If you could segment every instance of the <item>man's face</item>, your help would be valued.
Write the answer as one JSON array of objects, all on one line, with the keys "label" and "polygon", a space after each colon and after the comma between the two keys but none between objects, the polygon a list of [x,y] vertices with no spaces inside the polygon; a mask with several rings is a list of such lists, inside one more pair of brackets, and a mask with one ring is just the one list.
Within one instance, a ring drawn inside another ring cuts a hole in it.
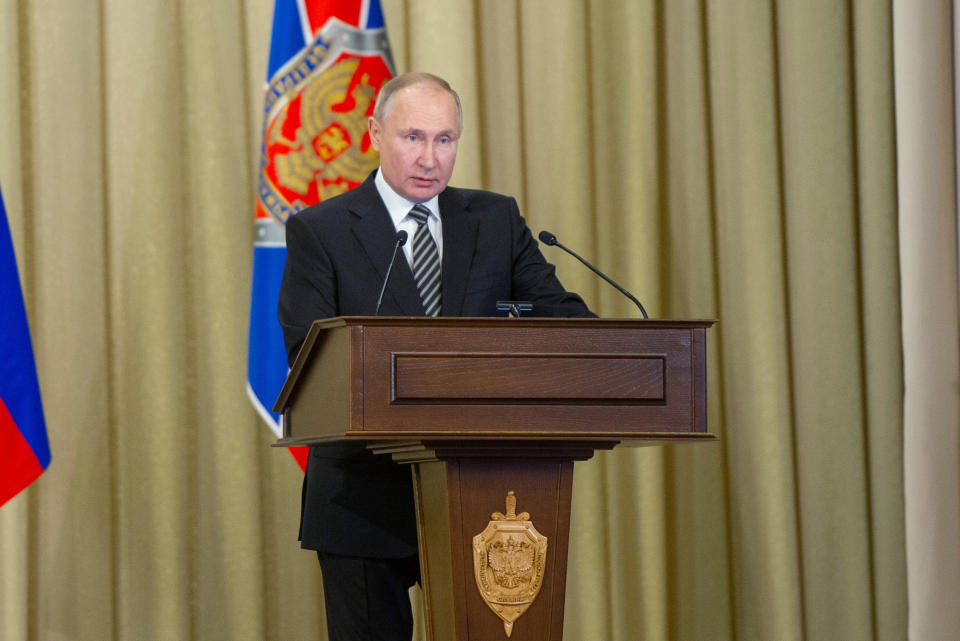
[{"label": "man's face", "polygon": [[383,178],[398,194],[415,203],[425,202],[443,190],[449,182],[455,164],[459,135],[457,106],[453,96],[441,88],[430,85],[413,85],[399,90],[393,97],[383,123],[372,117],[367,121],[372,145],[379,153]]}]

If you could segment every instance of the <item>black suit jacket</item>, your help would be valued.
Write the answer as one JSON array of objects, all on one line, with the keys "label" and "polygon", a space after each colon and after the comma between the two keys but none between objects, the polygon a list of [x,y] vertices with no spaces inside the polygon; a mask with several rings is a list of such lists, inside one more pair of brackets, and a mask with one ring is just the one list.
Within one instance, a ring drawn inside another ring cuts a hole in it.
[{"label": "black suit jacket", "polygon": [[[373,181],[375,173],[356,189],[307,209],[289,219],[286,226],[287,257],[278,310],[291,365],[314,319],[345,315],[373,315],[397,233]],[[444,238],[441,278],[441,316],[502,316],[496,309],[497,300],[532,301],[534,316],[593,316],[580,297],[564,290],[521,217],[515,199],[488,192],[447,187],[438,198]],[[303,547],[341,555],[392,558],[416,554],[416,535],[409,469],[394,464],[389,458],[370,454],[364,447],[353,444],[336,444],[312,447],[304,483],[301,535]],[[412,272],[402,253],[398,252],[379,313],[385,316],[424,316]]]}]

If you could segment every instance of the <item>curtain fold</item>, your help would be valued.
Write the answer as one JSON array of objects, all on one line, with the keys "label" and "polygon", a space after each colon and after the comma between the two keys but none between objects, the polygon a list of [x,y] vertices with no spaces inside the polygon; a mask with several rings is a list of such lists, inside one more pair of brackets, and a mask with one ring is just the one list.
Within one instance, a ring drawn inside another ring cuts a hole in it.
[{"label": "curtain fold", "polygon": [[[466,124],[453,184],[514,194],[534,233],[547,228],[638,296],[653,318],[719,318],[709,333],[709,425],[718,442],[618,449],[576,465],[565,631],[568,640],[903,639],[907,631],[897,179],[891,6],[869,1],[644,0],[616,2],[567,0],[382,0],[397,71],[426,70],[445,76],[463,97]],[[0,510],[0,639],[324,639],[322,591],[315,557],[296,543],[301,474],[287,453],[275,448],[245,396],[245,355],[255,176],[272,3],[268,0],[124,3],[0,0],[0,175],[23,276],[54,459],[40,482]],[[604,317],[639,317],[632,303],[563,254],[544,248],[563,282]]]},{"label": "curtain fold", "polygon": [[898,178],[902,326],[905,382],[903,447],[904,451],[907,578],[910,611],[909,638],[914,641],[926,641],[954,636],[960,627],[960,614],[953,596],[960,590],[960,473],[960,321],[958,265],[958,239],[957,86],[957,6],[950,0],[931,3],[894,2],[897,149],[900,167]]}]

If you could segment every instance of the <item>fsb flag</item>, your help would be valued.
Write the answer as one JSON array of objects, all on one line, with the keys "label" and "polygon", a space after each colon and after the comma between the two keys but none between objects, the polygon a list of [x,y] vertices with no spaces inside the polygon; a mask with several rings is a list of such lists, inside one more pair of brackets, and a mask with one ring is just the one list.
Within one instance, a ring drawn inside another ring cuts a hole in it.
[{"label": "fsb flag", "polygon": [[48,466],[51,459],[25,306],[20,285],[12,240],[1,195],[0,193],[0,506],[39,477]]},{"label": "fsb flag", "polygon": [[[370,143],[365,123],[373,110],[376,95],[382,85],[395,74],[379,0],[276,0],[268,67],[256,209],[252,291],[248,351],[248,395],[267,425],[280,436],[280,417],[271,410],[288,372],[282,334],[277,318],[277,304],[286,252],[284,226],[289,217],[306,207],[354,188],[378,165],[378,157]],[[306,468],[306,448],[291,448],[302,468]]]}]

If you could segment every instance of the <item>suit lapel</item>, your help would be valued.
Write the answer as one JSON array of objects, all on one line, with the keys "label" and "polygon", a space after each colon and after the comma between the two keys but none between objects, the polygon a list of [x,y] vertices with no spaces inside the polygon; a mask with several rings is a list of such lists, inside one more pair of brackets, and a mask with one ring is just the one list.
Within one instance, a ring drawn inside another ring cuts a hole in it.
[{"label": "suit lapel", "polygon": [[440,193],[439,206],[443,230],[442,286],[441,316],[459,316],[462,311],[468,277],[474,254],[477,240],[477,222],[476,215],[470,211],[466,203],[456,191],[449,188]]},{"label": "suit lapel", "polygon": [[[354,190],[357,197],[349,208],[355,219],[351,231],[364,250],[368,259],[380,277],[379,281],[381,285],[386,274],[389,258],[393,252],[396,233],[388,212],[379,196],[373,179],[374,173],[369,178]],[[425,314],[411,270],[401,250],[398,252],[384,298],[392,297],[402,316],[420,316]],[[373,296],[380,294],[378,289]]]}]

